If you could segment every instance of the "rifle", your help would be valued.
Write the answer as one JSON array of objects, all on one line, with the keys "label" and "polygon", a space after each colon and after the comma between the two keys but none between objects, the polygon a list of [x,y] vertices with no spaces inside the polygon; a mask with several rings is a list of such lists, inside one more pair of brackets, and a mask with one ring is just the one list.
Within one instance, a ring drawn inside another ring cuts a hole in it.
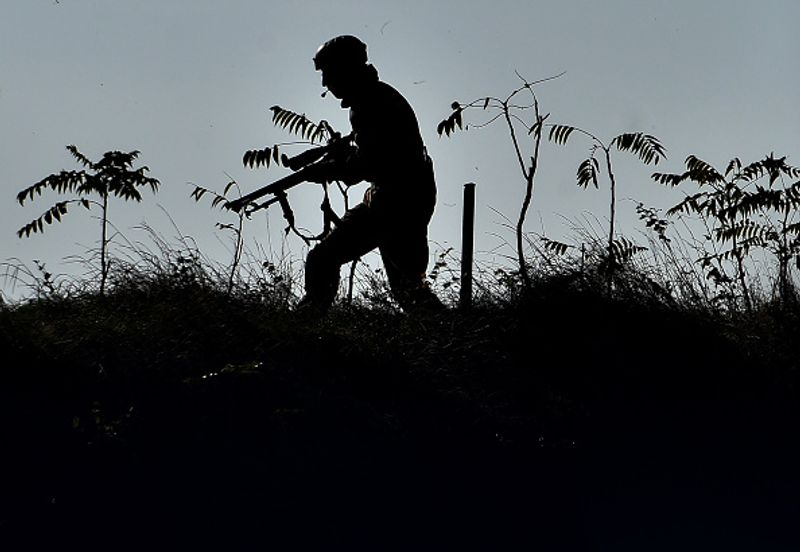
[{"label": "rifle", "polygon": [[268,207],[274,203],[279,202],[286,213],[288,205],[285,192],[289,189],[301,183],[308,181],[310,174],[322,164],[344,157],[345,153],[351,149],[352,133],[342,137],[336,135],[325,145],[315,147],[290,158],[283,153],[281,160],[282,164],[294,171],[294,172],[235,200],[228,202],[227,206],[233,211],[238,212],[244,207],[251,204],[256,200],[270,193],[274,196],[266,201],[256,205],[247,211],[248,213]]}]

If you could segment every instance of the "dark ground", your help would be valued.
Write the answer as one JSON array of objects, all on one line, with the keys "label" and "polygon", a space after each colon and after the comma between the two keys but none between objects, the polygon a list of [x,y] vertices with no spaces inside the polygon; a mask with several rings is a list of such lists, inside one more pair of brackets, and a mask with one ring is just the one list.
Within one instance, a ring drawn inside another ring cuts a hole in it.
[{"label": "dark ground", "polygon": [[277,550],[800,550],[800,486],[795,318],[768,317],[746,331],[690,313],[571,297],[532,300],[510,308],[419,319],[365,312],[342,312],[321,323],[297,322],[290,313],[269,316],[211,297],[182,301],[152,297],[117,297],[95,304],[61,303],[2,312],[4,362],[2,380],[3,472],[0,532],[5,550],[58,548]]}]

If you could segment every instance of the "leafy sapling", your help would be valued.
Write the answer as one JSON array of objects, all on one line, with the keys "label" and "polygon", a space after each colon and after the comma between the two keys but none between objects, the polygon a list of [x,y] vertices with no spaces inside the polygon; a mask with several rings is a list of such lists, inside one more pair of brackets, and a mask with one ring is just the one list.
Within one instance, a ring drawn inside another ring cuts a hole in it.
[{"label": "leafy sapling", "polygon": [[686,171],[679,173],[653,173],[652,178],[663,185],[676,186],[690,181],[699,189],[668,210],[667,215],[694,215],[700,217],[709,227],[707,238],[711,243],[711,250],[699,259],[710,279],[724,278],[724,263],[733,263],[735,275],[747,310],[752,310],[752,294],[747,279],[747,258],[752,250],[759,248],[768,250],[776,257],[778,265],[778,291],[781,298],[787,300],[795,297],[791,274],[792,262],[800,269],[800,223],[797,219],[797,212],[800,205],[800,180],[789,182],[800,177],[800,168],[789,165],[785,157],[777,158],[771,154],[744,167],[739,158],[732,159],[723,173],[709,163],[691,154],[685,161]]},{"label": "leafy sapling", "polygon": [[571,136],[576,132],[591,139],[590,156],[579,165],[577,172],[577,185],[584,189],[591,185],[599,189],[599,175],[601,171],[598,154],[602,155],[610,185],[609,218],[609,226],[607,240],[608,267],[612,269],[629,256],[631,252],[638,249],[626,240],[617,240],[615,236],[617,184],[611,158],[611,149],[634,153],[646,165],[657,164],[662,158],[666,158],[666,150],[656,137],[643,133],[624,133],[616,136],[607,144],[591,133],[578,127],[566,125],[550,125],[549,140],[557,144],[565,145]]},{"label": "leafy sapling", "polygon": [[133,200],[140,202],[142,198],[139,188],[148,187],[156,194],[160,183],[157,179],[146,176],[149,169],[145,166],[134,169],[133,165],[140,153],[137,149],[131,152],[107,151],[99,161],[92,161],[80,152],[76,146],[68,145],[67,150],[84,168],[80,170],[62,171],[48,176],[17,194],[17,201],[22,205],[28,200],[32,200],[46,189],[50,189],[60,194],[75,194],[76,197],[57,202],[40,216],[16,231],[19,237],[27,237],[35,233],[43,233],[45,226],[61,221],[71,204],[79,204],[88,210],[94,205],[101,209],[100,274],[100,295],[104,294],[109,267],[107,257],[108,253],[109,197],[113,196],[126,200]]},{"label": "leafy sapling", "polygon": [[[504,98],[500,98],[488,96],[474,100],[466,104],[455,102],[451,105],[452,113],[436,127],[438,134],[450,136],[455,130],[469,128],[464,124],[462,114],[468,110],[478,110],[494,112],[485,122],[473,125],[476,128],[486,127],[501,118],[506,124],[525,184],[525,191],[515,231],[519,273],[525,287],[530,287],[530,278],[523,248],[524,237],[523,228],[527,213],[532,200],[536,173],[539,162],[539,152],[543,125],[549,114],[541,115],[538,99],[534,90],[535,85],[560,77],[562,74],[532,82],[517,74],[523,83]],[[524,146],[519,135],[523,131],[528,136],[532,137],[531,152],[526,161],[524,153]],[[527,104],[514,103],[519,94],[526,94],[530,96]],[[533,110],[532,122],[524,121],[523,114],[529,110]]]}]

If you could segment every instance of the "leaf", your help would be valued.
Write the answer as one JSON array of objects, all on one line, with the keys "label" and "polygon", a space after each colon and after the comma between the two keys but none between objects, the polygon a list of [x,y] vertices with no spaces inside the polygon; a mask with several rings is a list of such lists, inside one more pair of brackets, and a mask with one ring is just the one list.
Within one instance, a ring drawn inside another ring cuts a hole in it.
[{"label": "leaf", "polygon": [[698,203],[698,199],[705,198],[706,194],[702,192],[685,198],[666,212],[669,217],[678,214],[692,214],[690,213],[698,214],[702,212],[703,210],[700,203]]},{"label": "leaf", "polygon": [[449,136],[456,128],[463,129],[462,113],[463,109],[461,105],[457,102],[453,102],[451,105],[453,112],[444,120],[437,125],[437,132],[440,137],[443,133]]},{"label": "leaf", "polygon": [[17,200],[21,206],[27,198],[31,200],[37,195],[42,195],[42,191],[48,188],[58,193],[74,192],[90,177],[83,171],[62,171],[59,173],[49,175],[35,184],[21,191],[17,195]]},{"label": "leaf", "polygon": [[773,153],[763,159],[762,163],[770,178],[770,187],[783,175],[793,178],[800,176],[800,168],[794,167],[786,163],[786,156],[779,158],[775,158]]},{"label": "leaf", "polygon": [[252,167],[254,162],[253,158],[256,150],[248,150],[244,153],[242,161],[244,166],[248,167]]},{"label": "leaf", "polygon": [[537,138],[541,137],[541,133],[545,120],[550,116],[549,112],[543,116],[539,115],[536,122],[529,128],[528,133],[529,135],[532,134]]},{"label": "leaf", "polygon": [[618,136],[612,140],[611,145],[615,146],[621,151],[629,151],[637,155],[646,164],[658,164],[661,158],[666,158],[665,149],[656,137],[648,134],[640,133],[626,133]]},{"label": "leaf", "polygon": [[596,188],[598,188],[597,172],[599,171],[599,165],[597,159],[592,156],[581,163],[577,172],[577,185],[583,188],[587,188],[590,181],[594,186]]},{"label": "leaf", "polygon": [[259,150],[250,150],[246,151],[243,157],[243,164],[250,168],[257,168],[263,166],[269,168],[276,153],[278,146],[272,146]]},{"label": "leaf", "polygon": [[800,234],[800,222],[799,222],[788,225],[784,229],[784,233],[789,234]]},{"label": "leaf", "polygon": [[681,183],[686,177],[688,173],[679,174],[659,173],[655,172],[650,177],[661,184],[669,185],[674,187]]},{"label": "leaf", "polygon": [[327,140],[331,139],[334,133],[333,129],[330,127],[329,123],[325,120],[321,120],[315,127],[314,131],[311,134],[310,139],[312,143],[320,143]]},{"label": "leaf", "polygon": [[668,220],[660,218],[658,215],[658,210],[654,208],[645,206],[643,203],[639,202],[636,207],[636,211],[640,220],[644,221],[647,228],[651,228],[657,235],[659,239],[666,243],[671,243],[671,239],[666,236],[666,231],[670,223]]},{"label": "leaf", "polygon": [[331,137],[333,133],[329,124],[325,121],[316,124],[310,120],[303,114],[299,114],[276,105],[270,108],[273,113],[272,120],[275,125],[285,129],[289,132],[300,136],[313,142]]},{"label": "leaf", "polygon": [[28,237],[33,233],[43,233],[45,224],[50,225],[55,220],[61,222],[61,215],[67,213],[66,201],[59,202],[46,211],[39,217],[21,228],[17,232],[18,237]]},{"label": "leaf", "polygon": [[616,261],[623,263],[628,262],[635,254],[642,252],[647,251],[647,247],[639,246],[626,238],[622,237],[612,241],[610,245],[611,249],[610,253]]},{"label": "leaf", "polygon": [[[732,282],[732,279],[728,276],[720,271],[717,267],[713,267],[706,273],[706,279],[712,280],[716,285],[721,285]],[[706,267],[709,265],[705,265]]]},{"label": "leaf", "polygon": [[553,125],[550,130],[548,137],[549,140],[556,143],[561,145],[565,145],[569,137],[576,129],[576,127],[565,125]]},{"label": "leaf", "polygon": [[745,219],[735,224],[714,229],[715,238],[721,242],[733,241],[734,239],[739,240],[749,240],[749,246],[762,244],[777,237],[773,233],[771,229],[748,219]]},{"label": "leaf", "polygon": [[700,185],[709,184],[725,182],[724,177],[712,166],[708,163],[700,159],[693,155],[686,157],[686,164],[688,172],[685,176]]},{"label": "leaf", "polygon": [[800,180],[790,186],[784,190],[784,202],[785,206],[789,208],[796,209],[800,208]]},{"label": "leaf", "polygon": [[738,174],[741,170],[742,166],[739,158],[733,158],[729,163],[727,169],[726,167],[725,176],[727,177],[732,174]]},{"label": "leaf", "polygon": [[95,167],[93,163],[78,150],[76,146],[72,145],[68,145],[66,148],[84,167],[94,169]]},{"label": "leaf", "polygon": [[144,184],[149,185],[153,193],[157,193],[158,189],[160,185],[160,181],[158,179],[152,178],[149,178],[145,179]]},{"label": "leaf", "polygon": [[560,256],[565,254],[570,249],[575,247],[565,243],[552,240],[543,236],[541,239],[544,245],[545,250],[556,254]]}]

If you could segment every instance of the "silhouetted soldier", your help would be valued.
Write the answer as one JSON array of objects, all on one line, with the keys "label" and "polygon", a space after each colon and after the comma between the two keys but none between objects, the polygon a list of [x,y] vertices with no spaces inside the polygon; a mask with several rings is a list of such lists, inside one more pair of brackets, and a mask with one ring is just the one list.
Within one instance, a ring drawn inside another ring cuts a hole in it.
[{"label": "silhouetted soldier", "polygon": [[432,162],[427,154],[413,109],[397,90],[380,80],[374,66],[367,63],[367,47],[354,36],[338,36],[321,45],[313,59],[316,69],[322,72],[322,85],[340,100],[342,108],[348,108],[355,146],[350,155],[327,166],[318,181],[339,180],[349,184],[366,181],[370,183],[362,202],[346,212],[336,227],[309,252],[305,268],[305,295],[300,306],[326,310],[334,300],[339,287],[340,267],[378,247],[393,295],[403,310],[409,312],[444,308],[427,284],[426,275],[429,254],[427,228],[435,207],[436,187]]}]

